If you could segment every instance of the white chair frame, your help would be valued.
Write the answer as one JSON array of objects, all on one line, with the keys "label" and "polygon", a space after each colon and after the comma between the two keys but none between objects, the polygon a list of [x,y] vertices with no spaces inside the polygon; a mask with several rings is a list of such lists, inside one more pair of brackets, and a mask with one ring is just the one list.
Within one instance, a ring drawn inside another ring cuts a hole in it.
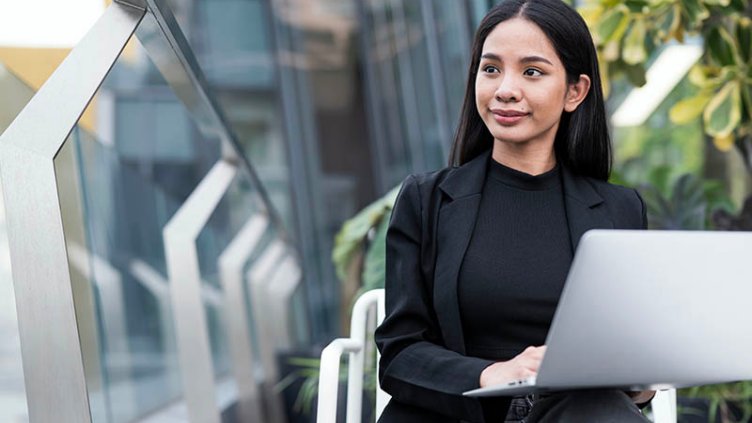
[{"label": "white chair frame", "polygon": [[[380,324],[385,314],[383,289],[375,289],[362,294],[357,300],[353,308],[351,320],[351,337],[334,339],[322,352],[320,366],[320,372],[318,390],[317,422],[323,422],[332,423],[336,422],[339,379],[339,369],[341,356],[345,353],[349,354],[347,386],[347,402],[346,423],[360,423],[362,412],[362,393],[367,336],[366,332],[368,311],[376,304],[376,325]],[[391,397],[380,389],[380,385],[377,377],[376,398],[376,418],[378,418]],[[379,355],[377,350],[376,364],[377,373]]]},{"label": "white chair frame", "polygon": [[[339,338],[334,340],[322,351],[319,377],[317,419],[318,423],[336,423],[340,362],[343,354],[349,354],[347,386],[347,400],[346,423],[361,423],[362,409],[362,396],[367,333],[367,323],[368,312],[375,304],[377,312],[376,325],[380,324],[385,315],[384,302],[384,289],[375,289],[362,294],[354,304],[351,320],[351,336],[347,338]],[[677,423],[676,389],[658,390],[651,403],[653,422],[658,423]],[[377,378],[375,415],[377,420],[390,398],[389,395],[380,389],[380,385]],[[376,371],[378,372],[378,351]]]}]

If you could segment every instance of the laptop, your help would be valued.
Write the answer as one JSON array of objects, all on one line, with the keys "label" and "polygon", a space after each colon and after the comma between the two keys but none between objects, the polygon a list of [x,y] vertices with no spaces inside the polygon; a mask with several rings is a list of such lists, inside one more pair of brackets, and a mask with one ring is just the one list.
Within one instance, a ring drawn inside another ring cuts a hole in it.
[{"label": "laptop", "polygon": [[752,232],[662,231],[591,230],[580,241],[547,337],[547,349],[536,377],[468,391],[463,394],[471,397],[504,396],[595,388],[614,388],[634,390],[677,388],[752,379]]}]

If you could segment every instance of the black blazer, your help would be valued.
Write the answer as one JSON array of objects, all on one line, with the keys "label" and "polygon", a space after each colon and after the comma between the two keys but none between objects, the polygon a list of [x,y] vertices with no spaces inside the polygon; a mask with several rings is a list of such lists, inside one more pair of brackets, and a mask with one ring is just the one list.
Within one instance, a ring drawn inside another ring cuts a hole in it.
[{"label": "black blazer", "polygon": [[[461,392],[478,387],[480,373],[491,361],[466,356],[457,295],[458,273],[473,230],[481,198],[490,151],[463,165],[420,175],[411,175],[404,182],[393,209],[386,240],[386,318],[377,329],[375,337],[381,356],[379,376],[382,388],[393,397],[378,422],[382,423],[485,421],[479,400],[462,397]],[[562,166],[562,177],[566,211],[573,251],[583,233],[590,229],[646,229],[646,208],[636,191],[587,177],[580,177]],[[508,403],[496,398],[496,405],[506,410]]]}]

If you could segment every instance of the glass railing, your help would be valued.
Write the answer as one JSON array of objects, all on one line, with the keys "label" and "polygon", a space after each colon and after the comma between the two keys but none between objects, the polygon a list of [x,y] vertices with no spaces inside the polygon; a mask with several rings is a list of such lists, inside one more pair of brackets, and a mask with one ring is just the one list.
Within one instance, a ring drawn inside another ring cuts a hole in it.
[{"label": "glass railing", "polygon": [[[6,200],[15,285],[25,287],[18,304],[21,334],[27,366],[55,366],[72,376],[66,381],[57,373],[26,372],[31,419],[106,422],[161,421],[167,418],[217,423],[234,404],[238,417],[251,421],[284,422],[281,399],[273,388],[281,378],[278,354],[308,344],[307,309],[299,259],[276,212],[224,120],[183,37],[163,1],[113,3],[94,28],[71,53],[71,61],[63,63],[27,110],[4,110],[12,105],[4,98],[0,105],[0,118],[8,122],[17,115],[14,128],[1,136],[3,183],[9,190]],[[82,115],[70,112],[55,115],[55,108],[80,108],[86,118],[69,122],[73,129],[64,135],[62,122],[43,137],[23,129],[35,122]],[[138,28],[121,53],[123,39],[101,37],[106,26],[116,34],[127,34],[128,28]],[[68,104],[62,96],[78,79],[101,78],[87,85],[82,82]],[[96,77],[95,68],[104,69],[107,53],[117,57],[106,76]],[[11,183],[22,179],[34,199],[19,200],[20,187]],[[41,349],[55,350],[66,359],[53,365]],[[45,173],[43,155],[50,154],[55,171]],[[2,288],[10,287],[10,266],[0,267],[5,276]],[[23,394],[23,380],[17,372],[16,389]],[[37,143],[24,144],[19,134],[26,134]],[[0,68],[0,81],[5,96],[6,76]],[[51,295],[36,297],[29,290],[48,291]],[[19,233],[29,234],[23,242],[12,236]],[[26,202],[36,201],[39,207],[30,211]],[[85,87],[97,87],[95,92],[83,93]],[[84,386],[85,396],[79,396],[77,386]],[[72,307],[66,308],[65,298],[72,298]],[[65,261],[54,264],[61,251]],[[145,14],[132,5],[148,7]],[[84,107],[86,94],[93,99]]]}]

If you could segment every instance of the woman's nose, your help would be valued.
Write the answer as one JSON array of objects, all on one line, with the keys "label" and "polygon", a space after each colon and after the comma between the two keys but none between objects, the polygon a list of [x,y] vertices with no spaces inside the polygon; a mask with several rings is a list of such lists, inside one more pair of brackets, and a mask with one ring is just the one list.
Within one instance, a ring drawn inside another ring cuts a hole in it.
[{"label": "woman's nose", "polygon": [[521,95],[518,82],[513,76],[505,75],[500,81],[500,82],[495,93],[495,97],[498,101],[503,102],[515,102],[520,100]]}]

